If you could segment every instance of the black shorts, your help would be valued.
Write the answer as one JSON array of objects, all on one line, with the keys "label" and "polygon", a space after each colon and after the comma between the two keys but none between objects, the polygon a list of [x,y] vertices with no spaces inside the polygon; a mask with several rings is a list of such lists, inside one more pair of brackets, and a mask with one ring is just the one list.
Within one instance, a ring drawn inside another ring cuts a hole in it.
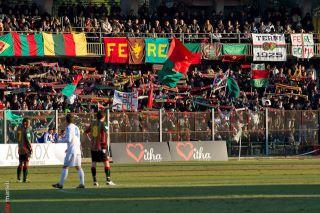
[{"label": "black shorts", "polygon": [[106,150],[105,154],[103,151],[91,151],[91,154],[92,162],[103,162],[107,161],[108,157],[108,153]]},{"label": "black shorts", "polygon": [[19,161],[22,162],[28,162],[30,157],[30,154],[19,154]]}]

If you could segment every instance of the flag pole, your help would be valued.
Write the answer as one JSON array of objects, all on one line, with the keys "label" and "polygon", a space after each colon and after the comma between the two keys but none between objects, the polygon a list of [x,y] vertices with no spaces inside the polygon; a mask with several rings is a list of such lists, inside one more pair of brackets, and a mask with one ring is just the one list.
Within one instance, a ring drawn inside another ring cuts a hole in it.
[{"label": "flag pole", "polygon": [[242,141],[240,136],[239,145],[239,150],[238,161],[240,161],[241,155],[241,151]]}]

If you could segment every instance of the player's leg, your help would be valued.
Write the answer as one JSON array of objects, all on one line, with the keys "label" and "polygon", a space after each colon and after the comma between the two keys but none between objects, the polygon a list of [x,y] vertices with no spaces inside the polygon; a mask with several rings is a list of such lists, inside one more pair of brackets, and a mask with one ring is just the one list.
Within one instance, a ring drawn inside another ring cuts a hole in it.
[{"label": "player's leg", "polygon": [[24,162],[23,169],[23,182],[27,182],[28,171],[29,161],[27,158]]},{"label": "player's leg", "polygon": [[91,167],[91,172],[93,180],[94,186],[99,186],[96,176],[96,165],[98,161],[99,163],[99,156],[97,151],[91,151],[91,158],[92,162]]},{"label": "player's leg", "polygon": [[63,166],[60,177],[60,183],[59,181],[60,186],[64,187],[63,186],[65,181],[68,175],[68,166]]},{"label": "player's leg", "polygon": [[81,166],[81,154],[78,154],[78,156],[77,154],[74,162],[74,165],[78,173],[78,174],[80,181],[80,185],[76,188],[85,188],[84,179],[84,174],[83,170]]},{"label": "player's leg", "polygon": [[91,168],[91,172],[94,184],[94,186],[98,186],[97,178],[96,177],[96,162],[94,161],[92,161]]},{"label": "player's leg", "polygon": [[[21,182],[21,173],[23,165],[23,160],[22,162],[19,158],[19,164],[17,168],[17,181],[20,182]],[[19,157],[20,159],[20,156]]]},{"label": "player's leg", "polygon": [[80,181],[80,185],[76,188],[85,188],[84,181],[84,173],[82,168],[81,165],[79,166],[75,166],[76,170],[77,170]]},{"label": "player's leg", "polygon": [[108,156],[104,162],[103,161],[105,169],[106,180],[106,184],[109,185],[115,185],[111,180],[111,171],[110,164]]},{"label": "player's leg", "polygon": [[64,165],[61,172],[60,179],[59,183],[58,183],[51,185],[55,188],[62,189],[65,181],[68,175],[68,168],[71,164],[73,161],[74,155],[70,153],[67,153],[64,160]]}]

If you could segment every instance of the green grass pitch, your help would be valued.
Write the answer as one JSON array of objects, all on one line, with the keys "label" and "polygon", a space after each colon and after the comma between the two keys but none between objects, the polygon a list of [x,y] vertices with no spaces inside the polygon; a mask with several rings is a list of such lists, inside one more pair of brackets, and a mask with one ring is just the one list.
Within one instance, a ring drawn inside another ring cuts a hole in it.
[{"label": "green grass pitch", "polygon": [[84,164],[86,183],[86,189],[75,189],[79,182],[75,169],[71,167],[64,190],[51,189],[51,185],[59,180],[61,166],[43,167],[31,167],[29,178],[32,183],[15,183],[16,168],[0,168],[1,195],[0,212],[4,212],[4,193],[5,181],[10,181],[10,196],[11,212],[33,212],[82,212],[86,213],[109,212],[220,212],[320,212],[320,159],[269,159],[267,160],[247,160],[223,162],[185,162],[150,164],[112,165],[112,179],[118,185],[110,188],[104,184],[104,174],[102,164],[99,165],[97,174],[100,185],[99,189],[93,187],[89,164]]}]

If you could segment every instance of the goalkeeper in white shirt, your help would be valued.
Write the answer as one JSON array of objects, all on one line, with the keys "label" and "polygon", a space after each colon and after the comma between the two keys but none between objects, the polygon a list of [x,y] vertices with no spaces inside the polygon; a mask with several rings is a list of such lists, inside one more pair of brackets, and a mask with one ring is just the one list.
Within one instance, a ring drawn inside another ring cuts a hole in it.
[{"label": "goalkeeper in white shirt", "polygon": [[80,185],[76,188],[85,188],[84,181],[84,173],[81,167],[81,156],[80,131],[78,127],[74,124],[73,117],[71,114],[67,114],[66,119],[66,121],[68,125],[66,129],[66,133],[65,137],[60,140],[59,142],[66,142],[67,144],[66,156],[65,157],[60,179],[60,182],[52,185],[55,188],[62,189],[68,174],[68,167],[75,167],[78,172],[79,177],[80,181]]}]

